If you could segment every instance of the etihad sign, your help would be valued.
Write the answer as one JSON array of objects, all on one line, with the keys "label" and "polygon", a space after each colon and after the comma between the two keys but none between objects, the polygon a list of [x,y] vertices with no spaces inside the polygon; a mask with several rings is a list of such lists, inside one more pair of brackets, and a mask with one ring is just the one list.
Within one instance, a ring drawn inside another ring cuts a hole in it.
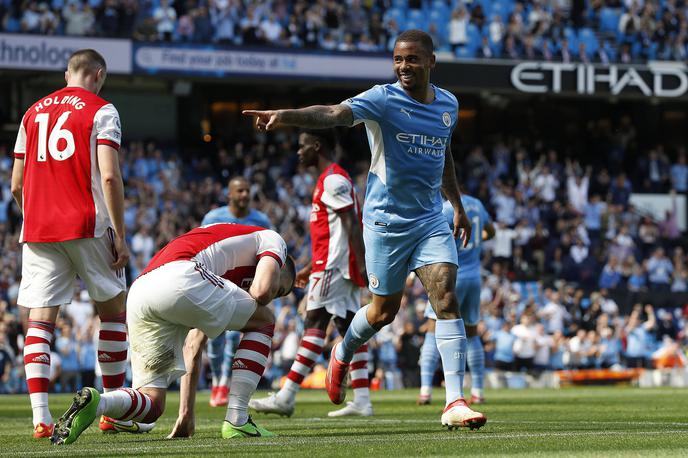
[{"label": "etihad sign", "polygon": [[594,65],[579,63],[538,62],[522,62],[511,69],[511,82],[518,91],[530,93],[572,93],[592,95],[602,93],[613,95],[639,93],[645,96],[668,97],[680,97],[688,93],[688,67],[682,62],[649,62],[647,66],[613,65]]}]

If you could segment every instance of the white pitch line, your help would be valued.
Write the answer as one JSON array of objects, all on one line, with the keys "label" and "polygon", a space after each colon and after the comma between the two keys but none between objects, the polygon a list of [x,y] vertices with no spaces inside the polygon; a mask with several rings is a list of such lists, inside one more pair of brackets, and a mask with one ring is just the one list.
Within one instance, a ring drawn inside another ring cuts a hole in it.
[{"label": "white pitch line", "polygon": [[[395,440],[405,442],[422,440],[441,441],[453,440],[474,441],[501,439],[560,438],[565,437],[596,436],[645,435],[659,435],[688,433],[688,430],[667,430],[663,431],[579,431],[548,433],[524,433],[490,434],[477,433],[469,434],[447,434],[439,437],[434,433],[415,434],[411,437],[395,437]],[[105,451],[103,447],[93,448],[80,447],[77,445],[61,446],[65,448],[58,450],[56,446],[50,450],[40,451],[34,450],[26,452],[16,451],[10,452],[15,456],[42,456],[53,455],[57,453],[66,453],[72,456],[93,453],[102,453],[107,450],[107,454],[139,452],[150,454],[160,450],[168,454],[183,450],[218,448],[218,443],[195,443],[192,439],[171,441],[161,440],[152,442],[144,447],[129,446],[114,448],[108,443]],[[221,448],[235,448],[249,446],[263,447],[272,446],[299,446],[343,444],[347,445],[380,442],[384,439],[368,436],[354,436],[340,437],[325,436],[309,438],[283,436],[282,440],[274,439],[267,441],[256,441],[236,443],[225,442]]]}]

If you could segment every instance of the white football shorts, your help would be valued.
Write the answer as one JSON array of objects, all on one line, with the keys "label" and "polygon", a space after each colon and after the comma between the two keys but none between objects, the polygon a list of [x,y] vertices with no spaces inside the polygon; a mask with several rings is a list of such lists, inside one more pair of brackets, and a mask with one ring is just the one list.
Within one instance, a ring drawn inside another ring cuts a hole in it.
[{"label": "white football shorts", "polygon": [[183,355],[183,347],[189,329],[198,328],[212,340],[226,330],[239,330],[244,327],[257,308],[255,300],[246,292],[233,283],[208,271],[203,264],[192,261],[176,261],[164,265],[138,278],[130,288],[127,301],[127,320],[129,333],[133,379],[132,386],[136,389],[162,378],[167,386],[186,372]]},{"label": "white football shorts", "polygon": [[309,289],[307,303],[307,311],[325,308],[327,312],[334,316],[345,318],[348,311],[355,313],[360,309],[361,293],[361,289],[349,279],[345,278],[340,269],[330,269],[313,273],[309,276]]},{"label": "white football shorts", "polygon": [[58,306],[71,303],[75,289],[75,279],[77,275],[83,280],[91,298],[98,302],[103,302],[111,299],[126,290],[126,281],[123,269],[116,271],[110,267],[115,260],[115,248],[110,229],[102,237],[78,239],[61,242],[36,243],[32,242],[22,243],[22,277],[17,301],[19,305],[29,308]]}]

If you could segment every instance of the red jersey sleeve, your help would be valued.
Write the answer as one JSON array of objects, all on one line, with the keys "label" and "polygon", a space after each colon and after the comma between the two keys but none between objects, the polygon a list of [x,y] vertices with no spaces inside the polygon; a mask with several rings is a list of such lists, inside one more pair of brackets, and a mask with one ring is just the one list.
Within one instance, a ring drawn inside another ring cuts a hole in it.
[{"label": "red jersey sleeve", "polygon": [[26,152],[26,130],[24,124],[24,118],[22,118],[14,148],[14,157],[18,159],[24,159]]},{"label": "red jersey sleeve", "polygon": [[98,145],[104,145],[111,146],[118,151],[121,143],[121,125],[118,112],[113,104],[105,104],[95,114],[94,120],[97,142]]},{"label": "red jersey sleeve", "polygon": [[265,256],[273,257],[279,263],[280,267],[284,264],[287,256],[287,249],[286,244],[280,235],[271,230],[264,230],[262,231],[255,232],[257,244],[256,258],[259,259]]}]

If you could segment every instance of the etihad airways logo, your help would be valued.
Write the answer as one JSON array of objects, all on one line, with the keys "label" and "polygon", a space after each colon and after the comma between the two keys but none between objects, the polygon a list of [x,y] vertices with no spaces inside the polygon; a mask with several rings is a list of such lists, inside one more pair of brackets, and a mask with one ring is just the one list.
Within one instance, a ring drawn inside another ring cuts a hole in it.
[{"label": "etihad airways logo", "polygon": [[401,143],[405,144],[409,144],[407,151],[410,154],[420,154],[436,156],[443,156],[447,145],[448,139],[447,137],[438,137],[421,134],[405,133],[401,132],[396,134],[396,140]]}]

